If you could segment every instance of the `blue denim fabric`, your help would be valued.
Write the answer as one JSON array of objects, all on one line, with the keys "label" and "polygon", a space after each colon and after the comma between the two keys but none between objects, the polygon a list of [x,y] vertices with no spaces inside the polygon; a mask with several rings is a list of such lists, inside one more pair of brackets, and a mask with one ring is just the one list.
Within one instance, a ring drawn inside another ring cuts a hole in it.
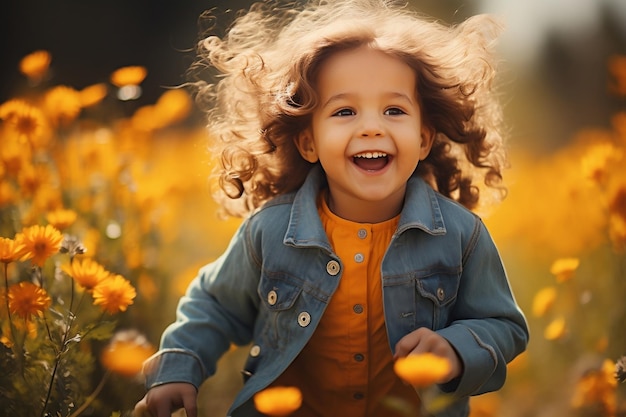
[{"label": "blue denim fabric", "polygon": [[[229,416],[256,416],[250,400],[255,393],[265,388],[281,374],[301,351],[315,330],[341,278],[342,264],[331,248],[318,215],[316,197],[325,183],[323,172],[316,167],[297,192],[280,196],[270,201],[243,222],[221,257],[201,270],[179,303],[176,322],[170,325],[163,334],[160,351],[144,364],[147,388],[170,382],[189,382],[197,387],[215,372],[216,362],[232,343],[252,346],[244,370],[246,381],[233,403]],[[457,351],[464,365],[463,376],[439,388],[458,397],[458,401],[439,415],[449,417],[468,416],[468,396],[499,389],[505,381],[507,363],[526,348],[529,334],[525,318],[515,302],[498,251],[481,220],[465,208],[433,191],[422,179],[415,177],[410,180],[399,224],[382,262],[383,300],[390,350],[405,335],[421,327],[431,328],[446,338]]]}]

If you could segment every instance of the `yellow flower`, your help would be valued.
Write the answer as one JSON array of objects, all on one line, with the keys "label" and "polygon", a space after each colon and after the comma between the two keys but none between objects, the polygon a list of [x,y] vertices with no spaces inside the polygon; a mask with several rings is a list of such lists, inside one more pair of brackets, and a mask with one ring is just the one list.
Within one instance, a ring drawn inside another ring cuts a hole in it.
[{"label": "yellow flower", "polygon": [[70,87],[61,85],[53,88],[46,93],[45,98],[45,108],[51,120],[57,125],[66,126],[74,120],[79,114],[81,110],[81,98],[79,92]]},{"label": "yellow flower", "polygon": [[101,282],[110,277],[111,274],[101,265],[90,258],[83,258],[79,259],[75,259],[71,264],[64,265],[61,267],[63,271],[73,278],[78,284],[90,292]]},{"label": "yellow flower", "polygon": [[255,394],[254,399],[254,403],[256,408],[259,412],[270,416],[274,416],[278,417],[283,416],[287,416],[300,408],[302,403],[302,395],[299,389],[295,387],[281,387],[279,386],[266,389]]},{"label": "yellow flower", "polygon": [[424,353],[422,354],[412,354],[403,358],[399,358],[394,364],[394,371],[401,379],[415,387],[426,387],[439,382],[448,375],[451,369],[451,364],[447,359],[430,353]]},{"label": "yellow flower", "polygon": [[147,340],[144,336],[135,331],[129,330],[117,332],[110,342],[103,350],[100,358],[103,366],[113,372],[130,377],[137,375],[141,372],[144,361],[148,359],[156,350]]},{"label": "yellow flower", "polygon": [[557,340],[562,338],[566,333],[567,328],[565,318],[559,317],[550,322],[544,330],[544,338],[548,340]]},{"label": "yellow flower", "polygon": [[5,119],[9,128],[13,129],[19,136],[28,139],[31,143],[37,147],[42,144],[40,139],[44,138],[44,129],[46,121],[43,113],[40,109],[20,100],[14,100],[6,103],[3,107],[6,114]]},{"label": "yellow flower", "polygon": [[23,256],[23,252],[25,247],[23,243],[20,234],[14,239],[4,238],[0,238],[0,262],[7,264],[19,260]]},{"label": "yellow flower", "polygon": [[114,314],[118,312],[122,312],[126,310],[128,306],[132,304],[136,295],[136,291],[129,281],[120,275],[115,275],[99,282],[95,287],[93,291],[94,305],[100,305],[104,310],[110,314]]},{"label": "yellow flower", "polygon": [[111,83],[120,88],[126,86],[132,85],[136,86],[142,83],[148,73],[145,67],[141,66],[127,66],[118,69],[111,74]]},{"label": "yellow flower", "polygon": [[546,287],[537,292],[533,300],[532,310],[535,317],[541,317],[545,315],[547,311],[551,309],[556,299],[557,293],[556,289],[553,287]]},{"label": "yellow flower", "polygon": [[8,293],[9,309],[12,314],[15,314],[22,318],[28,320],[33,315],[43,316],[43,312],[50,306],[51,300],[46,291],[38,286],[30,282],[21,282],[10,287]]},{"label": "yellow flower", "polygon": [[25,76],[34,81],[39,81],[46,75],[51,61],[51,57],[50,53],[44,50],[39,50],[29,54],[22,58],[19,64],[19,69]]},{"label": "yellow flower", "polygon": [[99,103],[106,97],[107,93],[107,86],[103,83],[99,83],[87,87],[80,91],[79,90],[79,95],[81,106],[84,108],[93,106]]},{"label": "yellow flower", "polygon": [[593,369],[586,372],[577,382],[571,403],[573,407],[579,409],[588,407],[592,409],[602,408],[599,415],[608,416],[613,416],[616,408],[616,391],[617,381],[615,377],[615,365],[610,359],[606,359],[598,369]]},{"label": "yellow flower", "polygon": [[63,235],[57,229],[50,225],[44,226],[36,225],[23,229],[22,234],[23,243],[25,248],[25,259],[31,259],[35,265],[42,266],[48,258],[58,252],[63,240]]},{"label": "yellow flower", "polygon": [[557,282],[562,283],[570,280],[573,276],[581,261],[577,258],[561,258],[554,261],[549,271],[556,277]]},{"label": "yellow flower", "polygon": [[603,141],[591,145],[584,156],[581,161],[581,168],[584,177],[598,184],[604,184],[609,174],[609,166],[611,162],[618,160],[621,158],[622,151],[612,143]]},{"label": "yellow flower", "polygon": [[188,94],[183,90],[176,89],[172,90],[169,90],[163,93],[156,103],[155,108],[158,117],[162,119],[161,123],[165,126],[175,123],[184,119],[188,115],[192,108],[192,102]]},{"label": "yellow flower", "polygon": [[46,214],[46,219],[51,225],[60,230],[65,229],[71,225],[75,222],[77,218],[77,214],[75,211],[66,209],[57,209]]}]

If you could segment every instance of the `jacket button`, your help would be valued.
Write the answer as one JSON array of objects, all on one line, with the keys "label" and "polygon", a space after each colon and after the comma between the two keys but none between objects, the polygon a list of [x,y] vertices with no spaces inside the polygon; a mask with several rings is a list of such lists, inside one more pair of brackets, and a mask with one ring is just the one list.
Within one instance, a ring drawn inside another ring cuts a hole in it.
[{"label": "jacket button", "polygon": [[444,292],[443,288],[438,288],[437,291],[437,297],[439,301],[443,301],[445,297],[445,290]]},{"label": "jacket button", "polygon": [[260,354],[261,350],[260,346],[256,345],[253,345],[250,350],[249,355],[252,357],[258,357]]},{"label": "jacket button", "polygon": [[360,263],[364,261],[364,257],[363,254],[359,253],[356,253],[354,257],[355,262]]},{"label": "jacket button", "polygon": [[364,309],[362,305],[360,304],[355,304],[353,307],[353,311],[357,314],[359,314],[363,313]]},{"label": "jacket button", "polygon": [[340,270],[340,266],[339,264],[336,260],[332,260],[327,263],[326,268],[328,274],[332,276],[334,276],[338,274]]},{"label": "jacket button", "polygon": [[365,229],[359,229],[357,233],[358,237],[361,239],[365,239],[367,236],[367,230]]},{"label": "jacket button", "polygon": [[301,312],[298,317],[298,323],[301,327],[305,327],[308,326],[311,320],[310,314],[307,312]]},{"label": "jacket button", "polygon": [[268,292],[267,300],[269,305],[275,305],[277,301],[277,295],[276,291],[272,290]]}]

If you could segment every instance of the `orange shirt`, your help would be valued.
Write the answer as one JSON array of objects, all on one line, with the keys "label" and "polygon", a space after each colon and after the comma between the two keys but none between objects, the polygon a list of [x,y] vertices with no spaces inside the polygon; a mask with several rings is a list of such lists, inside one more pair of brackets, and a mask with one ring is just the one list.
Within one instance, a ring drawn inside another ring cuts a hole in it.
[{"label": "orange shirt", "polygon": [[[371,224],[355,223],[336,216],[327,207],[324,198],[320,198],[319,214],[331,244],[343,264],[343,272],[339,286],[332,298],[311,340],[292,364],[272,385],[277,386],[296,386],[301,389],[303,396],[303,406],[291,416],[304,417],[324,416],[359,417],[418,415],[417,411],[406,414],[407,410],[418,410],[419,401],[413,388],[402,383],[394,373],[392,357],[385,328],[380,270],[382,259],[398,223],[399,216],[381,223]],[[400,401],[409,403],[402,413],[395,414],[393,409]]]}]

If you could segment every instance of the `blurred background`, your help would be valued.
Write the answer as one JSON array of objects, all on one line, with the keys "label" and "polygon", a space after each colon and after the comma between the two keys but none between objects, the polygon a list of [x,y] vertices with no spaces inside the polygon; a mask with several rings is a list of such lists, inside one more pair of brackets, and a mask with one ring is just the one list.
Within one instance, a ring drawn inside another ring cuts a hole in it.
[{"label": "blurred background", "polygon": [[[615,382],[614,371],[626,349],[626,112],[626,0],[527,0],[518,2],[495,0],[412,0],[413,7],[452,25],[481,12],[500,16],[507,27],[498,44],[502,62],[500,79],[512,164],[504,178],[510,194],[502,204],[481,210],[505,261],[512,285],[532,329],[529,351],[511,365],[509,380],[503,391],[475,398],[473,416],[626,416],[624,386]],[[42,178],[29,192],[12,165],[6,121],[0,127],[0,155],[5,167],[0,173],[1,236],[11,238],[22,226],[42,221],[47,211],[63,208],[75,211],[80,219],[66,229],[92,245],[91,254],[109,268],[123,274],[138,288],[135,303],[117,320],[118,329],[137,329],[154,349],[165,326],[174,319],[175,304],[199,266],[221,254],[239,220],[220,220],[205,183],[212,161],[205,149],[211,133],[203,130],[203,116],[193,104],[164,98],[164,93],[186,81],[186,72],[195,57],[195,45],[208,24],[198,19],[204,11],[215,8],[223,18],[216,29],[222,31],[236,10],[249,6],[250,1],[79,0],[10,0],[0,15],[0,105],[21,98],[34,103],[57,85],[80,91],[97,84],[108,85],[108,94],[93,106],[86,106],[67,123],[54,125],[44,147],[54,168],[54,197],[41,202]],[[230,399],[241,383],[238,370],[247,350],[234,348],[223,360],[218,375],[203,386],[202,415],[224,415]],[[139,379],[131,372],[110,378],[84,415],[127,414],[144,392]],[[115,70],[131,66],[142,66],[147,73],[133,99],[120,99],[110,77]],[[44,79],[34,80],[19,70],[20,59],[37,50],[47,50],[52,58]],[[98,358],[107,340],[93,342],[94,370],[87,376],[95,387],[107,371]],[[162,125],[146,124],[156,107],[173,115]]]}]

